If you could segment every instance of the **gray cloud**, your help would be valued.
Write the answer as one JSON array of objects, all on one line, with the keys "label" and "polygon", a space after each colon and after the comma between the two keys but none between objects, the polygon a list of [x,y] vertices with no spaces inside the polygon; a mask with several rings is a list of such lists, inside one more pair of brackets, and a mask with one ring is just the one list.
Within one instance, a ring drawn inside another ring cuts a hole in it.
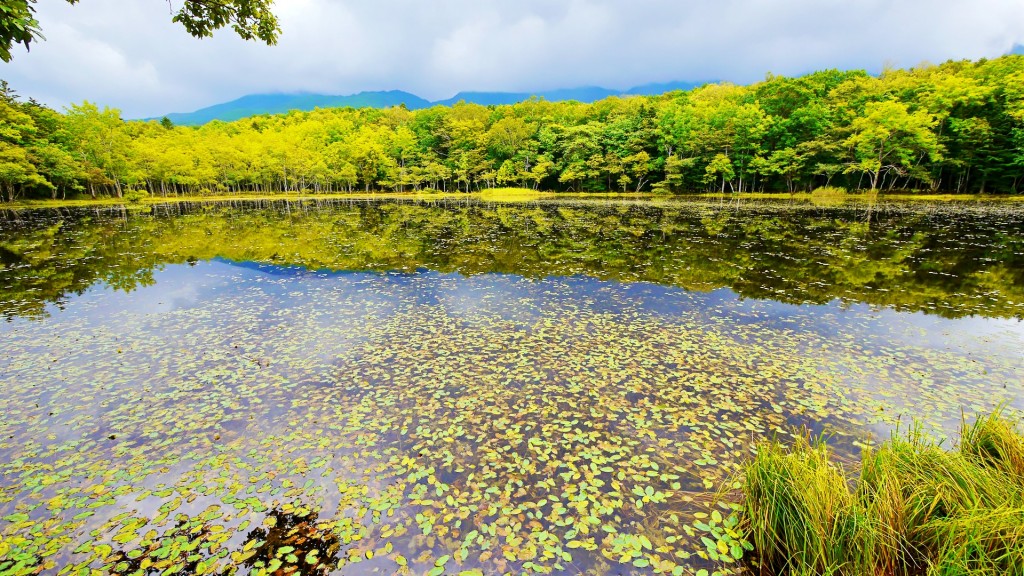
[{"label": "gray cloud", "polygon": [[445,98],[461,90],[536,90],[592,85],[620,88],[651,82],[718,79],[740,82],[756,81],[767,73],[798,74],[822,68],[864,68],[877,71],[885,63],[911,67],[921,62],[999,56],[1024,41],[1024,11],[1019,0],[688,0],[428,0],[277,0],[284,33],[275,48],[242,41],[226,30],[209,39],[196,41],[170,20],[168,4],[160,0],[87,0],[76,6],[52,0],[36,5],[46,40],[27,53],[20,50],[0,74],[22,93],[58,107],[86,99],[122,109],[128,118],[194,109],[249,93],[310,91],[342,94],[375,89],[405,89],[429,98]]}]

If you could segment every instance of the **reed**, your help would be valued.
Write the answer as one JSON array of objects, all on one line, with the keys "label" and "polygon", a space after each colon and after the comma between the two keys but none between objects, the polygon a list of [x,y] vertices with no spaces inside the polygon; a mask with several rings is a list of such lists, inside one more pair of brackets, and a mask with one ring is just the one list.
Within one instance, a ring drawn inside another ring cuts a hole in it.
[{"label": "reed", "polygon": [[834,458],[825,444],[801,438],[788,448],[777,442],[765,443],[744,469],[744,528],[755,548],[755,561],[762,574],[827,575],[1024,575],[1024,438],[1018,426],[999,411],[962,427],[960,443],[949,450],[931,441],[915,426],[863,454],[858,475],[848,474]]},{"label": "reed", "polygon": [[801,436],[790,449],[776,443],[764,444],[745,470],[745,488],[747,529],[763,567],[776,574],[857,574],[864,565],[863,540],[867,535],[862,514],[857,508],[842,467],[831,460],[828,448],[822,443],[812,443]]}]

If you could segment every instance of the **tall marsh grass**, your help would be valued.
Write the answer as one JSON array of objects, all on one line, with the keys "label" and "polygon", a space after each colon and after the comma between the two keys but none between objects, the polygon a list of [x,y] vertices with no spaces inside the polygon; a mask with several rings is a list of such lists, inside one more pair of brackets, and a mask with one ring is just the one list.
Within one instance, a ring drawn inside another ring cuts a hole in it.
[{"label": "tall marsh grass", "polygon": [[847,195],[847,191],[845,188],[832,186],[825,186],[816,188],[811,192],[811,196],[815,198],[835,198],[842,199]]},{"label": "tall marsh grass", "polygon": [[745,529],[755,547],[756,561],[762,574],[869,576],[1024,575],[1024,437],[1019,426],[998,412],[962,426],[960,443],[949,451],[926,439],[916,427],[863,454],[858,475],[852,475],[834,461],[826,445],[802,439],[787,448],[776,442],[763,445],[744,469]]}]

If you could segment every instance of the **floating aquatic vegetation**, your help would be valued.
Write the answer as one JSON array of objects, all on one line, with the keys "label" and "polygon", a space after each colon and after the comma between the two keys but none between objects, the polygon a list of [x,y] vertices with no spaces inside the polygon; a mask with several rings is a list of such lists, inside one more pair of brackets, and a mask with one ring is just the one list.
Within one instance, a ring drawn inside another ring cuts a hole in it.
[{"label": "floating aquatic vegetation", "polygon": [[[155,574],[516,573],[694,574],[743,570],[737,559],[749,545],[730,510],[712,507],[712,495],[729,484],[758,441],[803,426],[830,433],[834,449],[848,454],[907,415],[922,416],[937,434],[957,425],[961,408],[982,412],[1021,399],[1022,338],[1017,321],[941,318],[850,305],[802,306],[739,298],[728,290],[701,293],[647,283],[616,283],[582,276],[464,275],[429,271],[334,273],[312,260],[309,268],[263,263],[274,255],[258,251],[249,263],[218,260],[156,266],[129,293],[106,286],[86,287],[47,317],[10,318],[0,333],[0,572]],[[118,245],[126,262],[165,263],[158,245]],[[372,256],[389,269],[404,250],[425,249],[412,240]],[[43,241],[28,235],[17,250],[45,262]],[[302,236],[310,220],[299,217],[271,234]],[[323,238],[347,220],[347,208],[324,221]],[[194,242],[173,247],[174,252],[212,256]],[[426,220],[385,219],[391,226],[428,226]],[[74,224],[64,224],[50,235],[75,237]],[[591,222],[586,207],[558,207]],[[373,216],[400,208],[355,206]],[[503,205],[503,217],[516,221],[523,213]]]}]

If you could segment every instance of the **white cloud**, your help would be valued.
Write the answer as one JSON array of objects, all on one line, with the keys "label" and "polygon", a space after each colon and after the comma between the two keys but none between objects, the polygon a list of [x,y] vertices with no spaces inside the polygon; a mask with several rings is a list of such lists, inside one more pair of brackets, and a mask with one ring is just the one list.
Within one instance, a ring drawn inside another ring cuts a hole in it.
[{"label": "white cloud", "polygon": [[166,1],[91,0],[72,6],[53,0],[36,4],[46,40],[27,53],[20,51],[0,72],[19,92],[58,107],[86,99],[121,108],[128,117],[151,116],[173,111],[187,111],[249,93],[311,91],[341,94],[376,89],[405,89],[429,98],[445,98],[460,90],[534,90],[593,85],[623,88],[652,81],[721,79],[744,83],[762,78],[765,73],[798,74],[822,68],[879,68],[885,63],[907,66],[950,59],[995,57],[1024,42],[1024,11],[1019,0],[693,0],[684,3],[677,0],[430,0],[278,0],[276,8],[285,32],[275,48],[241,40],[225,29],[211,39],[195,40],[171,21]]}]

